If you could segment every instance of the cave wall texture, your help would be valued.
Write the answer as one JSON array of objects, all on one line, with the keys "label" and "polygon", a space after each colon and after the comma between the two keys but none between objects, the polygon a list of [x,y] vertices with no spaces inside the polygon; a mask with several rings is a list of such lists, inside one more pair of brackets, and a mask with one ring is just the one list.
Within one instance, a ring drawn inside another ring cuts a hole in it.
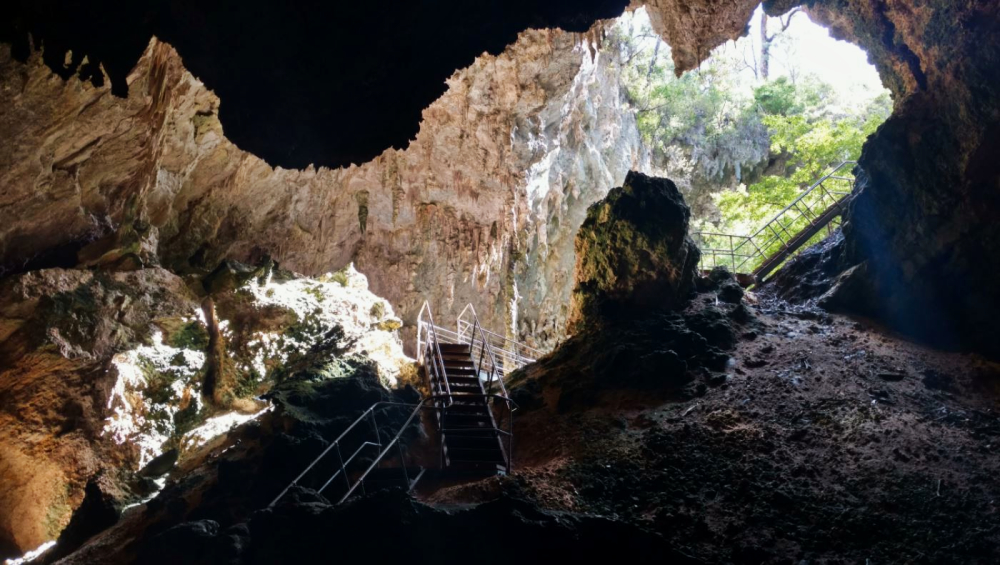
[{"label": "cave wall texture", "polygon": [[[37,54],[25,65],[13,60],[6,46],[0,47],[2,130],[9,141],[0,150],[0,230],[5,268],[16,271],[54,264],[73,266],[80,245],[107,235],[120,224],[131,198],[142,199],[148,221],[157,231],[159,261],[179,273],[211,270],[223,257],[257,263],[266,253],[294,271],[315,275],[340,268],[352,261],[369,276],[374,291],[390,300],[411,323],[425,298],[430,301],[441,321],[451,320],[471,301],[486,324],[499,330],[510,326],[513,294],[521,278],[527,320],[547,319],[549,314],[536,314],[554,295],[565,303],[571,286],[571,275],[549,283],[560,274],[555,258],[572,266],[572,237],[586,207],[646,159],[635,124],[624,107],[610,62],[592,48],[600,36],[536,30],[525,34],[499,57],[485,56],[448,79],[449,91],[426,110],[420,133],[405,151],[389,150],[363,166],[298,170],[275,168],[234,146],[224,135],[219,117],[220,100],[188,72],[173,47],[154,39],[128,78],[129,98],[113,97],[108,87],[54,77]],[[545,256],[544,260],[514,272],[511,254]],[[568,225],[566,238],[558,228],[546,239],[546,225]]]},{"label": "cave wall texture", "polygon": [[[627,7],[624,1],[522,2],[440,7],[440,11],[398,2],[378,12],[359,5],[301,2],[261,6],[249,3],[150,2],[140,7],[118,1],[69,5],[41,2],[16,2],[0,26],[0,38],[19,62],[29,59],[32,45],[46,44],[45,64],[73,85],[73,74],[123,96],[133,90],[128,81],[150,56],[147,46],[153,34],[177,49],[189,71],[226,103],[204,102],[195,111],[202,135],[221,124],[232,144],[215,151],[216,167],[202,181],[213,189],[184,196],[186,206],[225,183],[243,210],[202,207],[202,222],[217,223],[219,237],[205,243],[204,255],[268,253],[297,265],[338,263],[355,254],[362,263],[357,236],[317,249],[311,240],[328,238],[332,224],[342,225],[365,205],[370,216],[383,205],[370,189],[349,186],[359,173],[338,172],[337,196],[307,191],[283,198],[301,211],[333,201],[336,221],[295,220],[292,238],[266,233],[257,243],[238,242],[240,232],[278,207],[246,207],[263,193],[275,199],[266,183],[233,182],[236,177],[251,178],[265,168],[263,161],[244,162],[221,154],[239,147],[274,165],[304,167],[309,164],[337,166],[377,159],[387,172],[366,177],[392,185],[398,150],[411,144],[424,110],[447,89],[444,79],[485,51],[496,55],[526,27],[556,26],[585,33],[597,18],[616,16]],[[841,270],[863,263],[865,295],[854,301],[858,310],[878,316],[902,331],[939,342],[987,351],[998,347],[995,315],[999,294],[994,290],[998,170],[991,157],[1000,142],[996,91],[998,2],[815,0],[804,3],[811,17],[831,27],[835,35],[865,47],[895,97],[896,113],[869,143],[860,162],[864,172],[847,224]],[[671,45],[678,72],[694,67],[717,45],[742,34],[756,4],[753,0],[635,0],[630,6],[647,5],[654,28]],[[84,142],[69,147],[48,165],[60,170],[36,190],[52,201],[51,225],[74,226],[79,239],[81,216],[68,218],[55,177],[71,172],[95,149]],[[8,232],[4,237],[4,265],[65,249],[51,238]],[[149,184],[128,162],[111,159],[118,173],[99,176],[111,220],[128,183]],[[462,211],[450,197],[464,190],[442,183],[437,206],[424,210],[436,226],[462,224]],[[463,236],[450,236],[475,248],[470,254],[491,254],[511,239],[480,246],[482,225],[469,226]],[[280,171],[274,184],[316,185],[324,170]],[[143,116],[146,138],[154,139],[168,129],[151,101]],[[126,143],[121,148],[149,160],[159,158],[157,144]],[[7,130],[37,135],[19,114],[4,112]],[[545,307],[542,316],[520,316],[522,332],[542,326],[552,307]],[[181,93],[140,79],[145,98]],[[793,0],[769,0],[764,9],[777,15],[801,3]],[[490,149],[518,152],[494,139],[483,143],[484,160],[501,158]],[[50,98],[34,110],[68,119]],[[13,65],[4,70],[5,81],[25,76],[25,69]],[[175,170],[206,168],[176,155]],[[506,171],[490,175],[488,186],[506,183]],[[81,131],[110,126],[73,120]],[[26,192],[4,191],[8,206]],[[538,289],[537,277],[523,274],[520,281]],[[407,270],[398,258],[382,262]],[[492,321],[512,323],[510,312]],[[514,293],[511,281],[504,282],[508,297]],[[9,82],[4,97],[17,92]],[[492,267],[504,269],[501,257]]]},{"label": "cave wall texture", "polygon": [[[208,272],[224,258],[256,262],[268,256],[297,271],[315,275],[354,262],[409,323],[426,297],[446,321],[472,300],[486,325],[538,336],[547,345],[558,339],[570,291],[573,235],[589,205],[647,159],[613,85],[609,63],[591,49],[600,36],[593,22],[622,13],[626,0],[426,4],[399,2],[379,5],[318,2],[94,2],[70,4],[21,0],[3,7],[0,28],[0,256],[8,290],[42,267],[72,267],[82,246],[118,231],[137,212],[158,244],[139,275],[119,275],[132,289],[159,288],[191,307],[177,275]],[[986,352],[1000,351],[1000,294],[996,286],[1000,248],[1000,94],[1000,1],[816,0],[805,2],[811,17],[865,48],[895,97],[896,112],[866,145],[837,263],[860,291],[850,305],[913,335]],[[743,34],[756,2],[749,0],[635,0],[649,7],[652,24],[671,46],[679,72],[697,65],[714,46]],[[117,318],[117,330],[97,323],[128,312],[153,318],[173,314],[169,299],[137,310],[115,301],[113,284],[90,321],[68,334],[93,343],[39,352],[41,365],[72,372],[74,360],[114,351],[146,330],[148,319]],[[13,417],[85,442],[103,415],[93,399],[103,384],[79,373]],[[33,381],[16,378],[37,335],[4,325],[3,390],[25,392]],[[5,319],[27,319],[24,304],[55,308],[24,289],[4,297]],[[102,453],[67,447],[63,464],[85,476]],[[78,270],[56,273],[80,287],[90,274]],[[799,2],[779,0],[764,3],[770,13],[781,13]],[[54,493],[53,473],[39,468],[39,484]],[[18,477],[34,471],[19,458]],[[523,31],[557,26],[567,31]]]},{"label": "cave wall texture", "polygon": [[[54,536],[80,501],[89,478],[109,468],[134,468],[134,454],[108,441],[104,429],[116,373],[107,369],[111,357],[149,340],[150,324],[197,310],[199,299],[185,287],[227,258],[256,264],[269,255],[293,270],[316,276],[354,262],[377,294],[390,300],[411,323],[426,298],[442,322],[449,322],[470,301],[488,326],[513,330],[512,323],[548,320],[550,340],[562,336],[562,310],[572,286],[573,234],[587,207],[647,159],[634,122],[624,107],[612,60],[596,50],[600,28],[582,35],[554,30],[527,31],[499,57],[485,55],[447,80],[447,92],[426,110],[419,135],[406,150],[391,149],[364,165],[338,169],[284,170],[238,148],[225,136],[218,112],[224,103],[188,71],[175,48],[154,38],[126,78],[127,97],[114,96],[110,80],[99,86],[53,74],[39,52],[20,63],[6,44],[0,44],[0,128],[6,141],[0,148],[0,241],[6,286],[0,304],[0,396],[5,407],[0,418],[8,438],[0,452],[0,549],[9,554],[23,553]],[[86,262],[141,231],[138,273],[96,278]],[[512,304],[520,286],[523,307]],[[555,302],[555,313],[538,313]],[[526,255],[546,260],[525,262]]]},{"label": "cave wall texture", "polygon": [[863,279],[851,307],[880,318],[906,333],[944,345],[996,354],[1000,349],[1000,293],[998,260],[1000,256],[1000,162],[995,158],[1000,150],[1000,32],[1000,2],[872,2],[818,2],[810,11],[818,20],[828,24],[836,35],[865,47],[896,99],[896,111],[868,142],[858,163],[863,171],[854,191],[857,195],[847,215],[842,269],[864,265],[853,272]]}]

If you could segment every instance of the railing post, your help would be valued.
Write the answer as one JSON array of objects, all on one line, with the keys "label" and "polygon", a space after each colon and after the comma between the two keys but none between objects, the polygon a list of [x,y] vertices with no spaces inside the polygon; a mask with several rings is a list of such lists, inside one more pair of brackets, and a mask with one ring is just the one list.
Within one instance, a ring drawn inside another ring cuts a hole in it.
[{"label": "railing post", "polygon": [[400,467],[402,471],[404,479],[404,484],[406,485],[406,489],[408,492],[410,488],[410,484],[403,454],[401,444],[398,440],[396,443],[400,460]]},{"label": "railing post", "polygon": [[346,487],[349,491],[351,487],[349,477],[348,477],[341,451],[340,449],[339,442],[336,445],[336,450],[340,467],[341,473],[344,478]]},{"label": "railing post", "polygon": [[375,413],[375,409],[370,412],[372,423],[373,429],[375,437],[375,441],[378,446],[381,447],[381,437],[378,428]]}]

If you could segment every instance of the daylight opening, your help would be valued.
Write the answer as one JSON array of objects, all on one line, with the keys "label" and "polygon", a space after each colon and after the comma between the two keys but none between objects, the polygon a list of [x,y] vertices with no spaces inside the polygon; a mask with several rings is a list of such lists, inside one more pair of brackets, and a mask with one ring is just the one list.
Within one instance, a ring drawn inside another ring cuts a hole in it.
[{"label": "daylight opening", "polygon": [[799,7],[779,17],[767,17],[759,7],[745,37],[718,47],[700,67],[676,78],[670,48],[653,30],[644,8],[621,16],[612,29],[608,48],[618,50],[624,89],[644,141],[650,150],[652,174],[674,179],[692,210],[692,235],[702,251],[702,270],[723,266],[736,273],[764,279],[794,253],[834,233],[852,191],[854,165],[867,138],[890,116],[893,102],[861,47],[831,38],[827,29],[814,23]]}]

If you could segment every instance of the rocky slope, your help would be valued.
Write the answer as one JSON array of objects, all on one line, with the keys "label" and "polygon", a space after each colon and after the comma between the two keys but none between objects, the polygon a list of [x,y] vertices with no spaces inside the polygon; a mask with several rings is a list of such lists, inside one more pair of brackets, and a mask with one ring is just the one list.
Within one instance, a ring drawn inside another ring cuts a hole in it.
[{"label": "rocky slope", "polygon": [[[663,179],[645,185],[646,207],[632,206],[618,189],[592,210],[607,231],[679,234],[671,268],[661,269],[661,302],[642,302],[643,309],[586,310],[587,326],[542,360],[511,376],[512,394],[519,404],[514,476],[470,481],[425,481],[416,493],[374,491],[338,506],[313,490],[327,475],[310,478],[271,507],[266,504],[326,442],[376,399],[412,400],[413,392],[381,389],[365,360],[347,361],[337,350],[316,348],[273,393],[277,410],[241,427],[172,475],[165,490],[66,557],[65,563],[176,563],[315,561],[334,554],[344,562],[410,558],[456,564],[504,539],[504,551],[482,552],[481,562],[548,563],[561,558],[690,563],[852,562],[900,560],[933,563],[991,563],[998,557],[996,436],[997,365],[974,355],[940,353],[900,340],[865,322],[746,293],[722,270],[697,278],[695,288],[670,284],[696,275],[683,259],[685,206]],[[316,364],[346,366],[345,378],[329,378]],[[416,434],[404,436],[408,454],[415,452],[425,439]],[[576,273],[581,282],[592,280],[589,258]],[[596,229],[589,219],[579,239],[588,240]],[[622,284],[644,281],[625,268]],[[672,209],[674,219],[666,228],[657,220]],[[603,300],[628,302],[632,296],[607,294]],[[396,542],[383,544],[388,531]]]},{"label": "rocky slope", "polygon": [[[150,482],[230,428],[259,415],[268,405],[259,399],[317,344],[332,343],[343,357],[362,354],[373,360],[374,375],[388,384],[413,377],[396,330],[402,325],[387,303],[367,290],[367,280],[351,268],[323,280],[294,278],[282,269],[235,289],[206,293],[200,279],[182,278],[157,266],[133,271],[46,269],[4,278],[0,288],[0,426],[5,434],[0,450],[0,548],[7,556],[20,554],[58,537],[85,499],[99,510],[109,508],[113,519],[124,505],[149,497],[158,488]],[[102,521],[84,515],[67,535],[82,543]],[[219,355],[215,366],[229,368],[217,376],[218,396],[205,390],[212,355]],[[211,316],[219,321],[218,350],[210,346],[211,324],[206,324],[206,296],[214,302]],[[329,376],[339,375],[337,367],[326,370]]]}]

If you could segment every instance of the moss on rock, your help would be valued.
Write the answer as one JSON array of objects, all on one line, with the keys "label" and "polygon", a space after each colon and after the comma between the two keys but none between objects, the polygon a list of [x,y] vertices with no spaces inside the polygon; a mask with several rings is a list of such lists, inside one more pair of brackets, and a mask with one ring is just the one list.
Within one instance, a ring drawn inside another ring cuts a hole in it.
[{"label": "moss on rock", "polygon": [[648,309],[661,310],[675,310],[685,304],[693,288],[699,251],[687,235],[690,212],[675,184],[671,180],[651,177],[632,171],[628,175],[623,186],[612,190],[605,199],[591,206],[576,238],[576,286],[573,292],[569,325],[569,333],[574,333],[586,326],[590,318],[614,316],[624,312]]}]

